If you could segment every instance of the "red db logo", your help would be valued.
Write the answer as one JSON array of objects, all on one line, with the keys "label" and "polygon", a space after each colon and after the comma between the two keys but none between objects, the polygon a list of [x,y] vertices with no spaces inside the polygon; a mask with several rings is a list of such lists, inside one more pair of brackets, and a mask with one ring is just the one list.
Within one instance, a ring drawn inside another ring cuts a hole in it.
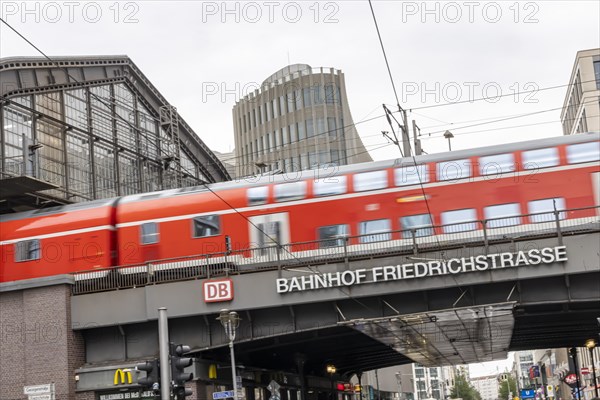
[{"label": "red db logo", "polygon": [[233,299],[233,283],[231,279],[221,279],[223,280],[208,281],[204,281],[203,284],[204,301],[207,303],[210,302],[218,302],[229,301]]}]

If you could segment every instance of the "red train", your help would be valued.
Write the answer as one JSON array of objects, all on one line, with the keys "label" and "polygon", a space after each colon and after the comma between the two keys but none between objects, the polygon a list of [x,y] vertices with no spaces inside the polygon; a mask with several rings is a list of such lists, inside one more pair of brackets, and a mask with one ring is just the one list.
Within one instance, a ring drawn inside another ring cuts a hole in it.
[{"label": "red train", "polygon": [[[272,243],[271,237],[281,244],[320,240],[320,247],[338,247],[341,237],[362,235],[351,240],[357,245],[377,241],[399,241],[411,239],[412,235],[432,238],[481,228],[473,220],[489,219],[488,228],[497,229],[516,225],[518,229],[536,229],[540,222],[548,221],[555,210],[600,206],[600,132],[561,137],[416,157],[417,165],[409,158],[262,177],[238,181],[101,200],[0,216],[0,239],[1,251],[0,282],[4,282],[126,265],[222,251],[227,236],[233,250],[261,247]],[[561,213],[561,219],[598,217],[598,207],[572,213]],[[543,213],[528,217],[518,217],[529,213]]]}]

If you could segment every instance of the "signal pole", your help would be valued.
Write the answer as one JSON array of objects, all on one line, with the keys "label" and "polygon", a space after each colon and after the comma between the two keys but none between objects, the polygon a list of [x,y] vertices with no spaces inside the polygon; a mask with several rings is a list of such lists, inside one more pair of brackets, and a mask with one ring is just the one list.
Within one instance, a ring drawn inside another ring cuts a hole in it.
[{"label": "signal pole", "polygon": [[161,385],[160,390],[162,399],[170,399],[170,381],[169,354],[168,322],[167,315],[167,310],[164,306],[158,309],[159,317],[158,321],[159,323],[159,342],[160,364],[160,371]]}]

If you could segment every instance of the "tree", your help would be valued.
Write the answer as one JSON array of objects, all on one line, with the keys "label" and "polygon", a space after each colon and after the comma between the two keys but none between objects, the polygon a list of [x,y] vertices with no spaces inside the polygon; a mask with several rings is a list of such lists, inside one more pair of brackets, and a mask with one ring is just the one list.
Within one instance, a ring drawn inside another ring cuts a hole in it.
[{"label": "tree", "polygon": [[[518,395],[517,390],[516,381],[513,376],[507,373],[507,380],[500,382],[499,389],[499,400],[509,400],[513,397]],[[508,397],[510,393],[512,393],[512,397]]]},{"label": "tree", "polygon": [[481,396],[479,392],[471,385],[463,374],[459,373],[456,377],[454,381],[454,385],[451,390],[451,398],[460,398],[464,400],[481,400]]}]

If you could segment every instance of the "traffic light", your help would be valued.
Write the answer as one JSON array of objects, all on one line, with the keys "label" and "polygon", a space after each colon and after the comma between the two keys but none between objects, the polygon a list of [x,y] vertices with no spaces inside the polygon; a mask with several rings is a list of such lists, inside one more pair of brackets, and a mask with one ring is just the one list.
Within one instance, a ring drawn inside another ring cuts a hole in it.
[{"label": "traffic light", "polygon": [[171,368],[171,378],[173,382],[173,393],[176,399],[180,400],[192,394],[191,389],[185,389],[185,382],[190,381],[193,377],[193,373],[185,373],[184,369],[192,364],[193,362],[192,358],[187,357],[183,357],[183,355],[192,349],[186,345],[175,345],[171,342],[170,346]]},{"label": "traffic light", "polygon": [[137,379],[137,382],[145,389],[152,390],[156,394],[160,394],[160,369],[159,360],[156,359],[142,363],[136,365],[135,369],[139,371],[146,371],[146,377]]}]

